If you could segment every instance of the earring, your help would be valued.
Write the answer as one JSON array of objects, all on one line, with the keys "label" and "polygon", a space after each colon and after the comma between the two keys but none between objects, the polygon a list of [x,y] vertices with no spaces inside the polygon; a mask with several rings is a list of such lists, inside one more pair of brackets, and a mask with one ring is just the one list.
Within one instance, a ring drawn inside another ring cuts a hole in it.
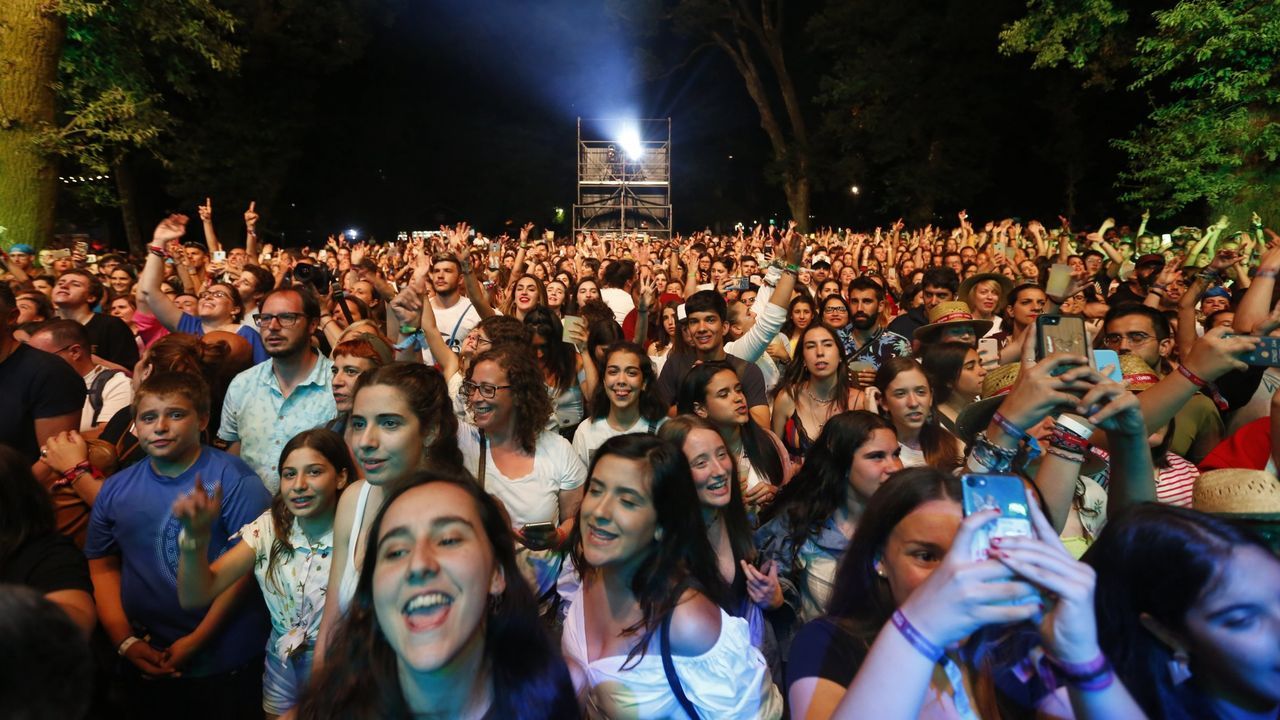
[{"label": "earring", "polygon": [[1189,655],[1183,650],[1176,650],[1168,663],[1168,667],[1172,682],[1175,686],[1183,684],[1192,677],[1192,673],[1189,667]]},{"label": "earring", "polygon": [[488,598],[488,606],[489,614],[493,615],[497,613],[501,607],[503,602],[503,593],[491,593]]},{"label": "earring", "polygon": [[660,527],[655,529],[654,537],[656,542],[661,542],[663,534],[663,529]]}]

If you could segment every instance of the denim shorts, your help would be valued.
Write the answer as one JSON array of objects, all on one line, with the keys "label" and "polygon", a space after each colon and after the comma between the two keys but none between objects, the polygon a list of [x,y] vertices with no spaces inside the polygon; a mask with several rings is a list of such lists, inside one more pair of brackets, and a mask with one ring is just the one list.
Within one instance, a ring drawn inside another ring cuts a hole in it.
[{"label": "denim shorts", "polygon": [[301,695],[309,678],[313,656],[311,650],[296,655],[292,658],[283,660],[271,653],[267,653],[263,678],[263,697],[262,704],[264,712],[275,715],[281,715],[295,706]]}]

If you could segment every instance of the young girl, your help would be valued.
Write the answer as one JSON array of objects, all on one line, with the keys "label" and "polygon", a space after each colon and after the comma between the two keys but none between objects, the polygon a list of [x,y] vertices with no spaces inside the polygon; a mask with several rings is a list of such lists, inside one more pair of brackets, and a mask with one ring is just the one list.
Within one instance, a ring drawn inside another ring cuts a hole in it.
[{"label": "young girl", "polygon": [[954,436],[959,436],[956,420],[962,411],[977,400],[982,392],[982,382],[988,372],[980,361],[977,351],[968,344],[960,342],[943,342],[924,346],[921,360],[922,368],[933,391],[933,399],[937,420]]},{"label": "young girl", "polygon": [[874,378],[882,414],[893,423],[902,451],[903,466],[912,467],[926,464],[946,470],[954,469],[962,461],[962,450],[959,441],[942,427],[933,406],[933,393],[929,381],[919,363],[910,358],[891,358],[880,367]]},{"label": "young girl", "polygon": [[323,661],[323,652],[329,636],[354,593],[360,570],[357,559],[362,557],[370,525],[389,485],[409,477],[421,467],[431,465],[444,468],[462,468],[462,457],[455,442],[458,421],[452,411],[444,381],[439,372],[420,364],[395,362],[361,374],[356,384],[351,416],[348,425],[346,441],[364,478],[354,482],[339,503],[334,522],[334,556],[330,568],[328,587],[316,654]]},{"label": "young girl", "polygon": [[430,718],[544,720],[577,717],[578,711],[566,667],[538,621],[535,599],[520,578],[507,521],[497,502],[467,476],[444,472],[418,472],[393,490],[373,522],[352,607],[331,642],[331,659],[317,674],[297,712],[302,720],[337,718]]},{"label": "young girl", "polygon": [[732,453],[736,456],[739,475],[738,480],[742,483],[746,502],[753,509],[768,505],[781,487],[789,481],[793,473],[789,457],[778,438],[751,418],[738,376],[730,365],[722,361],[711,361],[694,366],[683,378],[678,399],[678,411],[708,419],[719,429]]},{"label": "young girl", "polygon": [[582,461],[584,467],[590,463],[591,454],[608,438],[618,435],[637,432],[655,432],[666,418],[666,408],[656,393],[657,379],[651,364],[641,348],[633,343],[621,342],[612,345],[604,351],[605,359],[603,377],[591,402],[591,419],[578,425],[572,444]]},{"label": "young girl", "polygon": [[[270,509],[237,533],[243,539],[210,565],[206,554],[179,553],[178,592],[180,605],[188,610],[203,607],[252,570],[271,615],[272,632],[267,644],[267,659],[263,682],[263,709],[269,719],[289,711],[296,703],[308,679],[325,600],[333,541],[333,522],[339,494],[356,472],[344,441],[328,429],[314,429],[298,434],[283,447],[279,467],[281,484]],[[181,522],[186,539],[207,543],[212,526],[220,513],[220,492],[210,499],[199,484],[194,493],[175,502],[172,514]]]},{"label": "young girl", "polygon": [[582,576],[582,586],[572,594],[561,643],[588,718],[624,717],[639,718],[695,717],[780,718],[782,699],[770,679],[764,658],[751,646],[747,621],[731,616],[718,606],[726,595],[705,530],[694,485],[683,453],[666,441],[647,435],[624,435],[608,439],[597,453],[589,473],[590,489],[582,504],[570,541],[574,564]]}]

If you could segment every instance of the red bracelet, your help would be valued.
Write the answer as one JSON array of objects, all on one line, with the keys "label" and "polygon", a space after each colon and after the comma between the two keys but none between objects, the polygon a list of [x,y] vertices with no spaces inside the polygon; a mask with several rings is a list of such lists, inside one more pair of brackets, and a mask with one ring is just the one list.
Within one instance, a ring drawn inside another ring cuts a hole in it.
[{"label": "red bracelet", "polygon": [[94,467],[86,460],[79,463],[61,474],[61,480],[57,481],[53,484],[54,488],[64,485],[70,485],[81,473],[91,473]]},{"label": "red bracelet", "polygon": [[1089,442],[1085,439],[1066,429],[1060,426],[1055,426],[1054,430],[1049,439],[1051,446],[1082,454],[1087,453],[1089,448]]},{"label": "red bracelet", "polygon": [[1179,373],[1199,388],[1204,388],[1209,384],[1204,380],[1189,370],[1185,365],[1180,363],[1177,367]]}]

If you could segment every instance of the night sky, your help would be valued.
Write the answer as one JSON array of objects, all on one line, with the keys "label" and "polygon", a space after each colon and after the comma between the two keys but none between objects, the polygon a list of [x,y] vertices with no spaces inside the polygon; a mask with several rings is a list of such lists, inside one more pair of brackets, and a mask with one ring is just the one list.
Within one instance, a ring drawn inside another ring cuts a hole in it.
[{"label": "night sky", "polygon": [[283,199],[298,206],[289,224],[321,228],[354,227],[383,234],[400,229],[431,229],[445,221],[466,217],[489,229],[509,221],[549,222],[555,205],[570,210],[574,200],[576,118],[631,117],[673,118],[673,201],[677,227],[688,229],[721,220],[751,220],[744,214],[753,208],[758,218],[785,208],[781,191],[764,183],[761,169],[769,154],[755,109],[727,58],[705,51],[677,74],[646,82],[631,35],[600,1],[552,0],[542,2],[446,0],[406,5],[391,27],[379,28],[365,58],[333,78],[331,103],[309,142],[309,162],[299,167],[290,183],[299,197]]}]

